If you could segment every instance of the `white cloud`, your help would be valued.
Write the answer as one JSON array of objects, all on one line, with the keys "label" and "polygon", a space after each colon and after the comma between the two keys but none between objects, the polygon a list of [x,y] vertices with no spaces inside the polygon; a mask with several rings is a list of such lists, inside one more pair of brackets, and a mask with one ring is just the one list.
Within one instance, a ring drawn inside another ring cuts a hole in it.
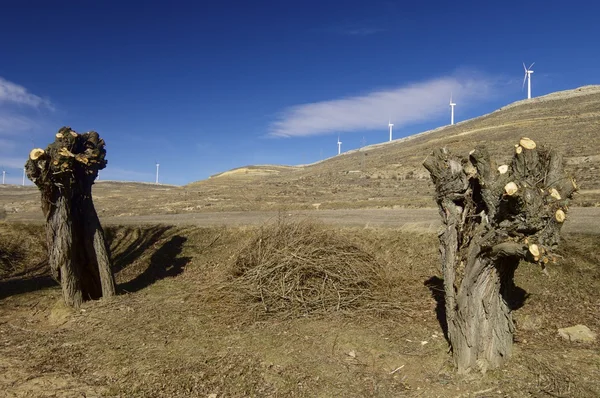
[{"label": "white cloud", "polygon": [[19,175],[27,159],[28,154],[31,147],[34,134],[42,128],[47,111],[52,112],[54,109],[49,101],[29,92],[26,88],[0,77],[0,165],[7,170],[14,179]]},{"label": "white cloud", "polygon": [[54,108],[50,101],[31,93],[24,87],[0,77],[0,135],[5,136],[9,136],[22,135],[23,132],[30,132],[40,127],[38,123],[44,115],[44,111],[53,111]]},{"label": "white cloud", "polygon": [[27,88],[11,82],[1,77],[0,78],[0,102],[5,102],[29,106],[36,108],[44,106],[45,107],[51,108],[50,102],[34,94],[28,92]]},{"label": "white cloud", "polygon": [[470,72],[467,76],[458,75],[434,79],[385,90],[374,91],[361,95],[294,106],[284,110],[280,117],[271,124],[268,135],[275,137],[295,137],[344,132],[362,131],[386,128],[389,119],[398,127],[426,121],[449,112],[448,106],[450,93],[458,106],[465,107],[474,102],[491,97],[493,84],[492,80]]}]

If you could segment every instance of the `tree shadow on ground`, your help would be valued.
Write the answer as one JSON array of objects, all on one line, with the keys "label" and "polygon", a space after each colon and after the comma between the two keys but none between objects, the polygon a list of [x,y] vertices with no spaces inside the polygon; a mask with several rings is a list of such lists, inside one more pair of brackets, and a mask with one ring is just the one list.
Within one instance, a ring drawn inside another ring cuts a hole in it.
[{"label": "tree shadow on ground", "polygon": [[449,342],[445,303],[445,294],[443,282],[443,279],[436,276],[432,276],[432,277],[425,281],[424,284],[430,291],[432,296],[436,302],[436,306],[435,310],[437,319],[442,329],[445,339]]},{"label": "tree shadow on ground", "polygon": [[512,279],[506,282],[502,281],[501,293],[510,310],[513,311],[519,309],[523,306],[530,295],[529,293],[520,287],[515,285]]},{"label": "tree shadow on ground", "polygon": [[105,229],[105,238],[110,248],[112,256],[112,269],[115,274],[124,269],[129,265],[133,263],[148,250],[159,242],[163,235],[171,229],[171,226],[154,226],[150,227],[110,227]]},{"label": "tree shadow on ground", "polygon": [[13,250],[0,249],[0,268],[2,269],[0,281],[0,300],[15,295],[31,292],[58,285],[58,284],[49,274],[49,267],[48,260],[44,259],[33,265],[27,264],[27,257],[23,248],[14,246]]},{"label": "tree shadow on ground", "polygon": [[191,261],[191,257],[179,257],[183,249],[183,244],[187,241],[186,237],[175,235],[168,241],[161,246],[151,257],[149,266],[145,271],[131,280],[119,285],[120,290],[126,292],[136,292],[152,284],[161,279],[178,275],[183,271],[185,266]]},{"label": "tree shadow on ground", "polygon": [[[103,233],[112,253],[112,269],[115,274],[131,265],[145,253],[152,252],[168,231],[173,228],[170,226],[155,226],[151,227],[107,227]],[[187,257],[178,257],[187,238],[179,236],[173,236],[152,254],[148,268],[131,280],[119,286],[122,291],[135,292],[163,278],[176,275],[182,272],[184,267],[191,259]],[[31,267],[9,274],[4,278],[0,280],[0,300],[15,295],[27,293],[46,288],[59,285],[49,274],[47,259]],[[11,255],[14,261],[15,256]]]},{"label": "tree shadow on ground", "polygon": [[52,279],[49,275],[40,275],[25,278],[19,277],[14,277],[0,281],[0,300],[15,295],[32,292],[54,286],[58,286],[58,283]]},{"label": "tree shadow on ground", "polygon": [[[425,281],[424,284],[430,291],[432,296],[436,302],[436,306],[435,310],[437,319],[442,329],[445,338],[449,343],[448,330],[444,285],[444,280],[437,276],[433,276]],[[511,311],[517,310],[523,306],[529,295],[525,290],[515,285],[513,281],[511,281],[509,286],[504,286],[501,288],[503,297]]]}]

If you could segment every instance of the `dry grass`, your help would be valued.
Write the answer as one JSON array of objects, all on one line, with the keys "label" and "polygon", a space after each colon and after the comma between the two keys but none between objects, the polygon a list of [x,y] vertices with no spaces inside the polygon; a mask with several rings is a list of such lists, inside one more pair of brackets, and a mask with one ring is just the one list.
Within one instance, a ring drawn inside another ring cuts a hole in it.
[{"label": "dry grass", "polygon": [[[597,397],[600,392],[599,344],[579,344],[563,341],[555,330],[581,322],[595,331],[600,331],[600,284],[598,258],[594,253],[600,242],[598,236],[568,235],[562,245],[563,264],[549,267],[550,278],[542,275],[538,268],[523,264],[516,273],[516,284],[527,292],[527,302],[514,314],[520,318],[537,316],[541,323],[534,329],[521,329],[518,321],[515,354],[506,368],[483,375],[456,376],[436,313],[440,306],[424,283],[439,272],[436,234],[420,234],[389,229],[359,228],[327,228],[309,221],[281,220],[259,228],[108,227],[119,287],[135,287],[111,299],[85,303],[83,311],[73,312],[60,306],[61,293],[58,285],[29,286],[20,282],[30,274],[0,280],[0,390],[17,397],[35,396],[178,397],[234,397],[253,396],[292,397],[439,397],[443,396],[538,397]],[[320,308],[306,316],[302,308],[265,314],[264,306],[239,285],[240,278],[232,274],[242,253],[254,252],[258,238],[272,237],[283,254],[280,259],[288,259],[302,236],[314,247],[316,237],[335,240],[331,244],[355,250],[373,271],[386,277],[382,288],[375,284],[359,300],[371,296],[359,306],[325,312]],[[43,228],[0,224],[0,236],[21,242],[32,239],[21,270],[31,270],[43,253]],[[377,316],[377,308],[395,307],[385,317]],[[273,235],[283,229],[290,233],[286,238]]]},{"label": "dry grass", "polygon": [[21,247],[17,243],[13,241],[9,242],[4,241],[0,243],[0,275],[8,275],[12,274],[16,272],[19,266],[25,258],[25,254]]},{"label": "dry grass", "polygon": [[256,235],[239,253],[232,269],[236,290],[247,296],[243,301],[259,303],[264,313],[286,317],[328,312],[348,311],[367,306],[372,308],[375,303],[385,304],[386,300],[383,296],[389,288],[385,274],[385,267],[376,260],[374,256],[339,234],[323,225],[309,219],[293,220],[280,216],[276,222],[262,227],[258,230]]},{"label": "dry grass", "polygon": [[45,268],[47,256],[42,227],[23,224],[11,224],[9,228],[0,228],[0,278],[5,278],[30,274],[38,274]]}]

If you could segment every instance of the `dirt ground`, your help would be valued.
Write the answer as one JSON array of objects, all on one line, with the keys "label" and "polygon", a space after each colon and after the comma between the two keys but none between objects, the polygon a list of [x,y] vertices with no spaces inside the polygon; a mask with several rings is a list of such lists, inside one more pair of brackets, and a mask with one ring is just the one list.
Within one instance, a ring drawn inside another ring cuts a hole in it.
[{"label": "dirt ground", "polygon": [[[203,227],[216,226],[241,226],[260,225],[276,219],[279,215],[309,217],[330,225],[348,227],[363,227],[392,228],[404,231],[435,232],[440,225],[440,218],[437,209],[431,208],[400,208],[396,209],[350,209],[328,210],[303,210],[210,212],[179,214],[150,215],[111,217],[101,217],[102,223],[108,225],[149,225],[160,224],[181,226],[190,225]],[[568,220],[565,224],[563,232],[570,233],[600,234],[600,208],[596,207],[582,208],[574,207],[569,210]],[[5,220],[12,222],[43,223],[41,211],[33,214],[9,214]]]},{"label": "dirt ground", "polygon": [[47,275],[46,265],[38,260],[43,249],[41,226],[0,223],[1,242],[16,241],[29,255],[22,258],[20,270],[9,270],[0,281],[0,395],[10,397],[464,397],[595,397],[600,395],[600,344],[569,343],[558,336],[557,328],[580,323],[600,332],[600,259],[597,254],[599,235],[566,234],[560,253],[565,259],[550,268],[548,277],[529,264],[522,264],[515,277],[522,294],[521,307],[515,310],[517,328],[515,354],[505,368],[487,374],[455,375],[440,318],[437,239],[434,233],[393,228],[335,227],[336,234],[372,254],[386,269],[392,287],[388,294],[395,307],[384,311],[350,311],[293,317],[260,313],[254,303],[237,300],[229,280],[231,267],[241,249],[254,238],[260,227],[134,226],[112,226],[107,228],[120,294],[112,299],[86,303],[79,312],[63,307],[60,290]]}]

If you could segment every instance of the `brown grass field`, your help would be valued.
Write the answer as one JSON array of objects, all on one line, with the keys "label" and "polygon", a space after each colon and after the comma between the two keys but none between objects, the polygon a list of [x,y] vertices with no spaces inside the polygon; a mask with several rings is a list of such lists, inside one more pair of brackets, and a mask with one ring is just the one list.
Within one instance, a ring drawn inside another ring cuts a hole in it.
[{"label": "brown grass field", "polygon": [[[585,344],[560,339],[556,329],[582,323],[600,333],[600,226],[600,175],[600,89],[592,87],[518,103],[483,117],[411,138],[354,151],[307,167],[249,166],[183,187],[128,183],[101,182],[94,187],[95,203],[106,229],[120,294],[112,299],[85,303],[79,312],[64,307],[59,286],[49,277],[38,192],[30,187],[3,186],[0,190],[0,208],[7,212],[0,224],[0,397],[523,397],[600,397],[600,342]],[[519,292],[513,303],[517,327],[515,353],[506,367],[483,374],[455,375],[444,332],[435,204],[431,185],[421,163],[433,148],[445,145],[463,154],[482,142],[489,146],[496,158],[505,159],[521,135],[561,149],[581,188],[564,230],[559,263],[549,267],[549,276],[533,265],[522,262],[515,277]]]}]

